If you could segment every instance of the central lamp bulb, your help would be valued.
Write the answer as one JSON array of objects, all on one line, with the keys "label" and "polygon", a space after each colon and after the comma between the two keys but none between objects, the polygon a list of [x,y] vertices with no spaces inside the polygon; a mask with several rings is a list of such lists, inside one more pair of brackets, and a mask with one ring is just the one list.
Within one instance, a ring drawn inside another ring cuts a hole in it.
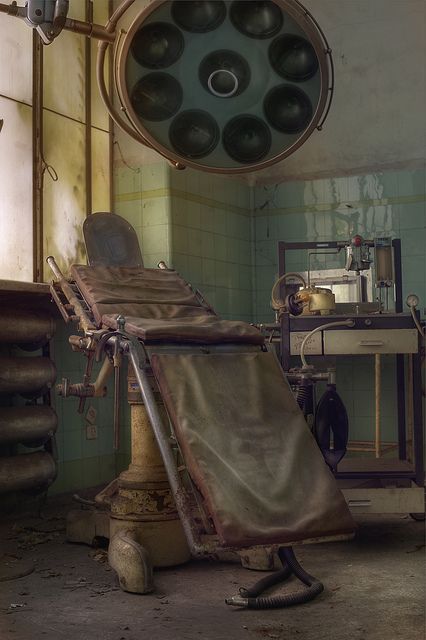
[{"label": "central lamp bulb", "polygon": [[226,98],[231,97],[237,93],[239,84],[237,76],[232,71],[225,69],[219,69],[212,72],[208,78],[207,83],[209,89],[212,94],[218,97]]}]

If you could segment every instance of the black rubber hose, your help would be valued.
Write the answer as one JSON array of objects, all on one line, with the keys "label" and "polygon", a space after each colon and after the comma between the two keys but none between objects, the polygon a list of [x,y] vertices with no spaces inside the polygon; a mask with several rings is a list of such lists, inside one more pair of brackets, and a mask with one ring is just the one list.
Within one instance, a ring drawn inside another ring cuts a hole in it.
[{"label": "black rubber hose", "polygon": [[306,572],[299,563],[296,558],[292,547],[280,547],[278,550],[278,555],[283,565],[289,567],[294,575],[299,578],[302,582],[308,586],[311,586],[311,584],[318,581],[317,579]]},{"label": "black rubber hose", "polygon": [[[265,609],[282,608],[305,603],[311,601],[323,591],[324,587],[322,583],[303,569],[298,562],[291,547],[282,547],[278,549],[278,554],[283,565],[283,570],[259,580],[254,586],[249,589],[240,589],[240,595],[226,600],[227,604],[238,606],[242,606],[251,609]],[[256,597],[267,588],[271,586],[287,579],[292,573],[301,580],[307,587],[306,589],[289,594],[273,596]]]},{"label": "black rubber hose", "polygon": [[323,591],[323,585],[319,582],[315,582],[309,587],[301,591],[290,594],[274,596],[256,597],[258,598],[248,598],[247,604],[247,608],[252,609],[266,609],[285,608],[299,604],[303,604],[312,600]]},{"label": "black rubber hose", "polygon": [[255,598],[269,588],[284,581],[292,575],[292,570],[287,566],[283,566],[285,567],[281,570],[264,577],[255,583],[252,587],[248,588],[241,587],[239,590],[240,596],[247,598]]}]

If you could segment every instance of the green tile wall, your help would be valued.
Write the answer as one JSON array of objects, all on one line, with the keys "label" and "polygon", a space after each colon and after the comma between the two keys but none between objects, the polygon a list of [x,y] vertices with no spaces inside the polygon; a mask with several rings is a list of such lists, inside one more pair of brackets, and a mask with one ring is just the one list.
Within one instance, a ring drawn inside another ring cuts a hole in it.
[{"label": "green tile wall", "polygon": [[[269,305],[270,291],[278,272],[277,259],[277,242],[281,240],[288,241],[315,241],[340,239],[345,240],[357,233],[369,238],[380,235],[402,238],[403,296],[414,291],[420,298],[420,307],[422,311],[426,305],[426,195],[424,170],[414,170],[343,177],[331,179],[258,186],[254,191],[254,314],[257,321],[270,321],[273,316]],[[307,262],[303,254],[289,254],[287,270],[306,270]],[[320,268],[323,264],[330,268],[343,265],[343,256],[319,258],[312,264]]]},{"label": "green tile wall", "polygon": [[[113,450],[113,379],[110,380],[107,397],[99,399],[87,399],[84,414],[77,413],[78,398],[62,398],[57,393],[53,393],[53,403],[58,416],[58,430],[56,436],[58,451],[58,476],[51,488],[51,493],[59,493],[99,485],[113,479],[116,474],[116,457]],[[57,382],[66,377],[72,382],[82,382],[86,360],[82,355],[72,351],[67,339],[74,331],[58,320],[53,346],[53,355],[58,371]],[[85,416],[90,405],[97,411],[96,425],[97,429],[97,438],[91,441],[86,438],[86,421]],[[92,378],[94,380],[99,367],[95,367]]]},{"label": "green tile wall", "polygon": [[224,318],[239,318],[251,321],[253,312],[252,305],[252,270],[251,191],[243,182],[192,170],[177,171],[172,169],[165,162],[138,168],[122,167],[115,172],[116,198],[115,212],[127,219],[136,229],[141,245],[146,266],[155,267],[161,258],[178,271],[195,287],[199,288],[209,301]]},{"label": "green tile wall", "polygon": [[251,238],[250,191],[244,183],[219,176],[186,169],[185,171],[171,171],[171,212],[172,264],[194,287],[198,288],[222,317],[228,319],[237,318],[252,321],[252,245]]},{"label": "green tile wall", "polygon": [[169,166],[165,163],[158,163],[137,168],[125,167],[116,170],[114,178],[115,190],[115,212],[130,222],[135,229],[138,235],[146,267],[156,267],[160,259],[170,263],[171,255],[171,202],[169,186]]}]

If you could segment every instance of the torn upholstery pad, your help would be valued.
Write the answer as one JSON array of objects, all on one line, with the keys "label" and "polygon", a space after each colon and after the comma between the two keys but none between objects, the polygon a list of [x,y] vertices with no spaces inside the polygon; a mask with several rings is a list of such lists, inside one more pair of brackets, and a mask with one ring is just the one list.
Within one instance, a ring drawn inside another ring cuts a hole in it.
[{"label": "torn upholstery pad", "polygon": [[146,269],[139,267],[91,267],[74,264],[71,268],[71,275],[91,308],[98,326],[104,325],[109,328],[117,329],[116,319],[119,314],[125,318],[125,332],[140,338],[145,342],[158,341],[178,343],[185,342],[210,344],[217,343],[235,343],[262,344],[264,339],[260,331],[245,322],[221,320],[209,305],[201,300],[177,272],[172,270]]},{"label": "torn upholstery pad", "polygon": [[335,482],[307,425],[278,363],[272,354],[260,351],[249,353],[152,355],[151,363],[190,474],[204,497],[222,544],[228,546],[248,546],[272,543],[291,543],[307,539],[352,534],[354,524],[345,501]]}]

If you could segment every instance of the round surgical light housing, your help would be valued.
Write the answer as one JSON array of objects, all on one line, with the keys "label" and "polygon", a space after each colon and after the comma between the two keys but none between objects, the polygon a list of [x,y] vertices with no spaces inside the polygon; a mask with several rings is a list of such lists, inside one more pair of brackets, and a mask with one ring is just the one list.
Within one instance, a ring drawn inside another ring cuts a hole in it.
[{"label": "round surgical light housing", "polygon": [[259,170],[283,159],[299,148],[316,128],[320,128],[329,108],[333,83],[331,55],[324,35],[308,11],[296,0],[154,0],[144,8],[133,14],[133,21],[127,29],[122,29],[115,45],[114,56],[115,83],[122,110],[137,137],[177,165],[230,174]]}]

